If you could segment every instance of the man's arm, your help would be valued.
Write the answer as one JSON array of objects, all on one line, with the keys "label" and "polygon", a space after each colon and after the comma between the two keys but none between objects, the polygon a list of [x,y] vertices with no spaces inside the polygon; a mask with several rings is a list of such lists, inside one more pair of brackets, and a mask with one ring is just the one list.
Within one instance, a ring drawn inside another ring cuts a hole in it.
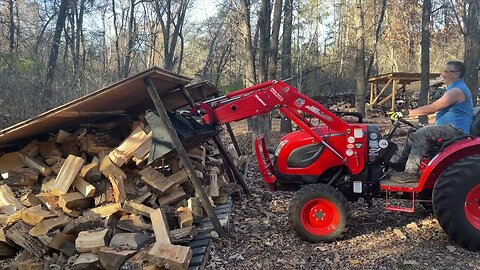
[{"label": "man's arm", "polygon": [[418,116],[430,114],[434,113],[442,109],[452,105],[459,102],[463,102],[466,98],[462,90],[458,89],[459,88],[455,88],[445,93],[442,97],[431,104],[420,107],[409,111],[409,116]]}]

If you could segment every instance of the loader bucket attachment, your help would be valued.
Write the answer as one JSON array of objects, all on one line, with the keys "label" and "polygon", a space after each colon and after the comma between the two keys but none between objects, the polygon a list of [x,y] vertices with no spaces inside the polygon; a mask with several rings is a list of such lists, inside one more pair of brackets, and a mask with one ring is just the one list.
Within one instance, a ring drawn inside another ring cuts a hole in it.
[{"label": "loader bucket attachment", "polygon": [[[202,125],[194,119],[190,117],[181,115],[175,112],[167,111],[167,114],[183,146],[187,152],[191,149],[202,144],[209,139],[217,135],[220,131],[208,125]],[[168,134],[166,125],[162,119],[154,112],[148,112],[145,117],[152,130],[152,144],[148,161],[148,165],[160,158],[169,158],[176,154],[175,147],[172,140]]]}]

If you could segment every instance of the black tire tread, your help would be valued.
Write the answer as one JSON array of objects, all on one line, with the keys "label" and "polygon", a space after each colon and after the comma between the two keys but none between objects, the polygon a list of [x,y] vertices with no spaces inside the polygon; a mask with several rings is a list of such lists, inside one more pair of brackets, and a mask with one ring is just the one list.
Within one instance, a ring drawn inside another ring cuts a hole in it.
[{"label": "black tire tread", "polygon": [[459,188],[467,181],[474,181],[480,174],[480,155],[475,155],[461,159],[448,167],[439,177],[435,184],[432,201],[433,201],[434,211],[440,225],[450,238],[461,246],[469,250],[480,250],[480,232],[475,233],[476,229],[471,226],[466,218],[459,218],[459,209],[451,206],[456,202],[455,197],[457,196]]},{"label": "black tire tread", "polygon": [[[333,187],[325,184],[311,184],[302,187],[301,189],[296,192],[290,204],[289,211],[289,218],[291,226],[300,237],[300,238],[309,242],[328,242],[336,240],[342,237],[347,228],[348,224],[350,223],[351,211],[348,201],[342,193]],[[326,195],[325,197],[331,201],[335,202],[344,210],[346,218],[343,229],[341,227],[327,237],[323,237],[319,241],[319,237],[311,234],[299,228],[301,222],[298,217],[299,211],[298,206],[304,198],[315,194],[321,194]]]}]

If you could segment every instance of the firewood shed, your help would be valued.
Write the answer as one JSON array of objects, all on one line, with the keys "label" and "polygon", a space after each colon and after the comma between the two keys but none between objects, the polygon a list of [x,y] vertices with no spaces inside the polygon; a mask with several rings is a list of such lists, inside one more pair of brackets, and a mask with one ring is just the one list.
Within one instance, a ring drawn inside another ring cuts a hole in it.
[{"label": "firewood shed", "polygon": [[[26,235],[17,239],[21,247],[38,258],[44,251],[45,243],[53,243],[52,238],[42,244],[35,245],[38,249],[27,250],[32,246],[28,242],[38,242],[38,238],[31,238],[42,234],[36,232],[32,235],[30,226],[35,226],[46,220],[57,227],[70,221],[68,217],[87,216],[71,209],[86,209],[85,205],[93,202],[87,198],[96,190],[89,182],[82,180],[94,176],[92,163],[84,166],[84,159],[80,156],[69,155],[65,160],[52,154],[61,152],[55,145],[64,144],[67,137],[82,138],[82,149],[101,152],[103,146],[90,141],[98,138],[86,138],[85,132],[78,131],[79,127],[98,128],[108,126],[110,122],[121,123],[123,118],[134,119],[131,133],[119,146],[96,161],[100,172],[109,179],[113,187],[115,203],[87,210],[104,218],[117,211],[125,211],[134,215],[149,217],[157,241],[148,255],[176,264],[181,268],[187,267],[192,252],[170,245],[170,239],[160,243],[160,239],[165,239],[165,225],[161,225],[165,218],[162,213],[141,204],[152,193],[162,194],[168,190],[177,189],[183,192],[179,185],[189,178],[197,198],[208,216],[211,225],[221,237],[226,233],[212,204],[212,198],[208,196],[199,177],[198,167],[206,166],[191,159],[191,150],[195,150],[196,155],[205,158],[205,149],[202,144],[208,142],[217,149],[228,178],[233,182],[240,184],[245,193],[249,195],[249,191],[240,172],[225,148],[216,128],[191,125],[176,109],[190,110],[197,102],[217,97],[221,91],[207,82],[189,85],[192,79],[154,67],[77,99],[52,109],[46,112],[0,131],[0,173],[8,173],[10,164],[19,158],[26,164],[29,177],[40,172],[45,178],[54,172],[57,176],[45,185],[58,200],[63,212],[59,214],[52,208],[37,219],[29,219],[26,224],[22,218],[28,210],[31,216],[40,210],[39,206],[24,208],[13,195],[7,185],[2,185],[7,191],[1,193],[11,199],[14,206],[11,211],[12,218],[5,219],[6,223],[11,221],[16,222],[5,234],[14,238],[21,234]],[[139,172],[143,181],[150,190],[134,202],[125,200],[125,173],[117,169],[129,161],[140,163],[148,159],[148,165],[163,163],[165,157],[176,156],[183,169],[166,178],[173,179],[175,185],[160,184],[155,177],[161,174],[150,166]],[[78,252],[91,252],[95,254],[99,251],[78,242],[80,238],[99,242],[100,254],[112,255],[114,253],[124,259],[136,264],[141,252],[127,255],[102,248],[110,232],[103,230],[94,235],[82,231],[75,242]],[[178,215],[181,226],[188,223],[192,216],[190,210],[179,210]],[[230,126],[226,126],[238,154],[241,154]],[[41,155],[44,159],[38,163],[33,157]],[[123,234],[119,242],[127,241],[129,236]],[[149,139],[150,151],[145,151],[144,146]],[[155,197],[159,203],[171,199]],[[63,130],[77,130],[71,135]],[[175,258],[161,257],[173,253]],[[140,128],[141,124],[149,127],[145,131]],[[53,164],[51,168],[45,165],[44,161]],[[26,181],[26,176],[22,174],[22,181]],[[150,240],[146,236],[143,245]],[[69,255],[72,251],[61,251]],[[55,223],[51,221],[51,217],[55,217]]]}]

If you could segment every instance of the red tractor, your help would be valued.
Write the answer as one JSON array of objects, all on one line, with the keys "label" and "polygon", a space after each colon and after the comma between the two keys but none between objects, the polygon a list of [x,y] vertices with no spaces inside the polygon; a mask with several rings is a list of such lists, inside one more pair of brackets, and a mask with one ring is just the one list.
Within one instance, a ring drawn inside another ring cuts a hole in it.
[{"label": "red tractor", "polygon": [[[205,123],[215,126],[256,116],[278,109],[282,115],[291,119],[301,130],[283,136],[271,160],[263,138],[256,139],[256,153],[260,170],[266,183],[274,189],[290,186],[300,187],[290,205],[289,216],[292,227],[301,238],[311,242],[332,241],[342,237],[350,218],[349,201],[355,201],[362,197],[369,204],[375,197],[386,197],[386,209],[394,211],[414,212],[416,200],[424,205],[431,206],[441,226],[451,239],[461,246],[470,250],[480,250],[480,138],[474,137],[480,134],[480,117],[476,117],[472,131],[472,136],[465,136],[446,142],[436,142],[423,161],[420,171],[421,175],[418,183],[409,183],[401,184],[389,180],[390,169],[387,165],[397,149],[397,145],[390,139],[400,124],[414,125],[401,118],[393,123],[393,127],[388,134],[382,136],[377,125],[359,123],[348,123],[340,117],[312,99],[302,94],[294,87],[282,81],[269,81],[219,97],[198,105],[204,113],[202,118]],[[408,207],[391,204],[391,198],[407,200]],[[305,115],[318,119],[323,124],[315,126]]]}]

